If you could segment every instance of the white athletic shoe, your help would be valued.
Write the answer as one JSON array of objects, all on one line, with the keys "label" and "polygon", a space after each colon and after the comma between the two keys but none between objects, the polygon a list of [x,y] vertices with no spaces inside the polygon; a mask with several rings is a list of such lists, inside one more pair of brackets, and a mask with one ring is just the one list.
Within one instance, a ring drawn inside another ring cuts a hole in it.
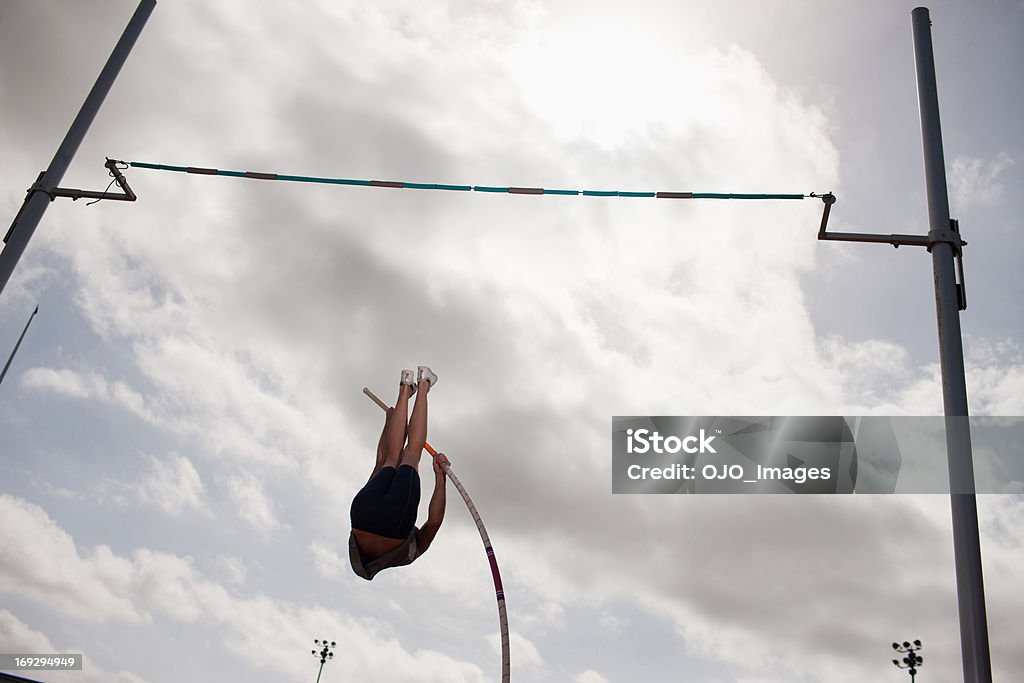
[{"label": "white athletic shoe", "polygon": [[417,388],[416,373],[410,369],[404,369],[401,373],[400,384],[407,385],[410,387],[410,397],[415,394]]},{"label": "white athletic shoe", "polygon": [[418,367],[417,382],[428,381],[428,389],[432,387],[437,381],[438,377],[428,366],[422,365]]}]

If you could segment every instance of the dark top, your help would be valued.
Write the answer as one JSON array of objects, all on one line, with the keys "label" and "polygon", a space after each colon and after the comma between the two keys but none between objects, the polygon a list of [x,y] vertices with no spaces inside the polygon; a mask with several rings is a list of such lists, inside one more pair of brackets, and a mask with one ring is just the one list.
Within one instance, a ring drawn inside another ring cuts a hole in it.
[{"label": "dark top", "polygon": [[399,546],[378,558],[367,561],[362,554],[354,535],[350,531],[349,544],[349,551],[350,561],[354,571],[359,576],[367,580],[372,580],[375,575],[384,569],[407,565],[413,562],[418,554],[417,540],[418,529],[414,526],[409,535]]}]

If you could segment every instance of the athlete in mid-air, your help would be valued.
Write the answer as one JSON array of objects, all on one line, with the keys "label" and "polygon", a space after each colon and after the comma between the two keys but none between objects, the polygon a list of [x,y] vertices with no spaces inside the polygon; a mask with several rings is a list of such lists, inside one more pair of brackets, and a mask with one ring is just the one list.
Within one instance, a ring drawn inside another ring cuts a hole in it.
[{"label": "athlete in mid-air", "polygon": [[[438,378],[428,366],[418,366],[418,372],[402,370],[398,396],[394,408],[389,408],[377,449],[375,466],[368,481],[354,498],[351,507],[350,561],[356,574],[369,581],[383,569],[410,564],[429,548],[443,522],[446,500],[445,491],[446,479],[442,465],[449,462],[442,453],[433,460],[435,482],[425,523],[419,529],[415,525],[420,497],[419,461],[426,442],[427,430],[427,394]],[[408,401],[418,391],[410,419],[408,416]]]}]

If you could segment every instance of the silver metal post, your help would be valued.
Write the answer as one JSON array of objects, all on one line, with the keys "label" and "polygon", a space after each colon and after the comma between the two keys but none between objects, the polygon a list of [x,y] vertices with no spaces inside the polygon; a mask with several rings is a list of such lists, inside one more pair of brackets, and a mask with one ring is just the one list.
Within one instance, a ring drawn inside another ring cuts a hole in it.
[{"label": "silver metal post", "polygon": [[[954,258],[959,248],[954,242],[937,239],[930,244],[934,275],[939,344],[950,487],[955,565],[964,677],[965,683],[991,683],[992,679],[976,499],[969,425],[967,397]],[[951,230],[929,15],[928,8],[918,7],[912,11],[913,31],[925,166],[930,238],[940,238]]]},{"label": "silver metal post", "polygon": [[38,184],[40,191],[31,192],[13,226],[6,244],[0,255],[0,292],[1,294],[51,200],[44,190],[55,188],[59,185],[78,148],[156,4],[156,0],[141,0],[136,10],[121,36],[47,169]]}]

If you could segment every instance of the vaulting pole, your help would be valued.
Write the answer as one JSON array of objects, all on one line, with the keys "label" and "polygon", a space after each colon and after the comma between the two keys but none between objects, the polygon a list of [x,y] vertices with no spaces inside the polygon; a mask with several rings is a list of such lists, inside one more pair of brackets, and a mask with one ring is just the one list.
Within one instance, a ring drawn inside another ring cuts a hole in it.
[{"label": "vaulting pole", "polygon": [[950,221],[929,12],[928,8],[918,7],[912,11],[913,31],[926,180],[930,246],[934,277],[948,465],[949,470],[955,566],[964,678],[965,683],[991,683],[992,679],[978,520],[971,446],[962,340],[959,313],[962,303],[957,284],[954,260],[960,247],[958,234],[954,239],[948,239],[953,229]]},{"label": "vaulting pole", "polygon": [[[480,516],[470,496],[449,466],[442,463],[441,467],[460,493],[469,510],[481,537],[490,567],[495,588],[499,616],[502,662],[502,683],[508,683],[510,679],[510,667],[509,636],[506,607],[502,583],[495,555],[485,528]],[[364,386],[363,392],[381,408],[386,411],[390,407],[370,390]],[[424,447],[432,457],[436,457],[439,453],[427,442]]]},{"label": "vaulting pole", "polygon": [[121,36],[48,167],[39,180],[30,190],[23,206],[11,227],[6,245],[0,253],[0,293],[2,293],[27,245],[51,200],[47,192],[57,188],[90,126],[156,4],[156,0],[141,0],[136,10]]}]

